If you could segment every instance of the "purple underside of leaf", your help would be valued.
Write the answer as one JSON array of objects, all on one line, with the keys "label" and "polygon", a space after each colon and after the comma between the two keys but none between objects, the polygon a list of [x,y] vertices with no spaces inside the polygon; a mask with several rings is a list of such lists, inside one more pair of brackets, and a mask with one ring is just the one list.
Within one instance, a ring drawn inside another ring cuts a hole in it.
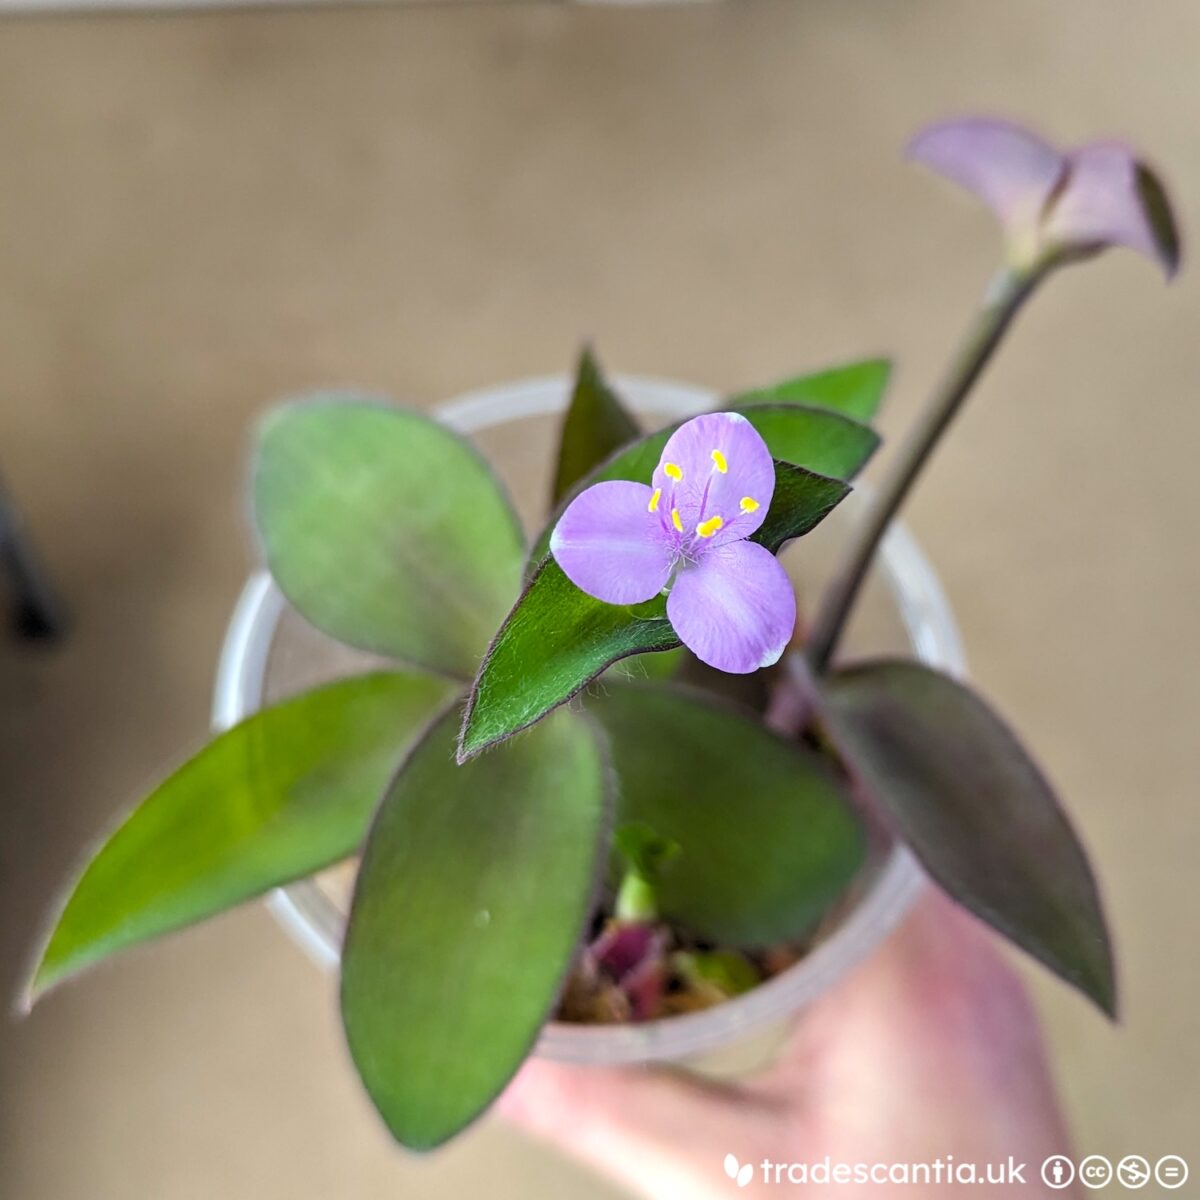
[{"label": "purple underside of leaf", "polygon": [[847,767],[879,805],[931,876],[948,894],[1087,995],[1110,1016],[1116,1015],[1116,985],[1110,940],[1096,884],[1087,856],[1047,779],[1007,727],[978,696],[950,678],[912,661],[879,661],[852,666],[820,682],[823,723]]}]

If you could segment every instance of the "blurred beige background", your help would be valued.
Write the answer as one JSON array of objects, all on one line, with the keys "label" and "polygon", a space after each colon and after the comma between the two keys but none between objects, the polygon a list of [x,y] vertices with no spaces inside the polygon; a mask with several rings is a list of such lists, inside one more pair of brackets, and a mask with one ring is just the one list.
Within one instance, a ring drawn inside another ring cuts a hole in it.
[{"label": "blurred beige background", "polygon": [[[1193,0],[887,4],[792,1],[648,10],[548,7],[359,9],[4,20],[0,33],[0,461],[77,616],[72,641],[50,653],[1,642],[3,992],[10,995],[47,905],[89,837],[204,735],[215,654],[250,556],[240,507],[247,422],[276,394],[321,383],[358,382],[423,405],[495,381],[565,368],[588,335],[611,367],[733,389],[871,351],[894,352],[900,364],[884,427],[902,429],[965,320],[997,249],[987,217],[898,158],[907,135],[930,117],[974,108],[1025,115],[1066,141],[1107,133],[1135,138],[1164,168],[1187,226],[1200,184],[1200,8]],[[1168,291],[1144,262],[1118,254],[1058,278],[1028,314],[907,514],[940,570],[962,623],[976,681],[1027,733],[1069,799],[1103,875],[1123,965],[1125,1023],[1112,1030],[1072,993],[1031,971],[1082,1152],[1200,1155],[1200,971],[1196,951],[1197,792],[1200,378],[1196,271]],[[27,1023],[0,1027],[0,1195],[27,1200],[274,1200],[477,1195],[603,1197],[616,1193],[491,1123],[433,1161],[410,1162],[391,1147],[360,1095],[340,1042],[332,988],[256,907],[122,961],[52,998]]]}]

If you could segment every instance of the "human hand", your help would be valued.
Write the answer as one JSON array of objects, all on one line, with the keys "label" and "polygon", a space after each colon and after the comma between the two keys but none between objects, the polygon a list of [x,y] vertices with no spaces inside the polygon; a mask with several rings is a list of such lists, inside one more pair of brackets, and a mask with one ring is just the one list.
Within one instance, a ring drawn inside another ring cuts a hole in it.
[{"label": "human hand", "polygon": [[[993,1196],[1078,1196],[1074,1190],[1051,1190],[1041,1181],[1040,1166],[1049,1155],[1069,1153],[1068,1140],[1044,1056],[1037,1020],[1021,983],[980,923],[931,889],[877,953],[800,1017],[786,1051],[770,1069],[745,1081],[718,1084],[669,1070],[570,1067],[535,1059],[526,1065],[501,1100],[500,1111],[516,1124],[565,1150],[651,1200],[715,1200],[719,1197],[779,1194],[777,1186],[761,1180],[760,1162],[902,1164],[973,1163],[986,1182],[988,1164],[1025,1163],[1025,1185],[942,1184],[919,1194],[980,1200]],[[722,1165],[727,1151],[756,1167],[754,1181],[740,1193],[726,1177]],[[858,1200],[891,1193],[890,1183],[847,1183],[823,1194]]]}]

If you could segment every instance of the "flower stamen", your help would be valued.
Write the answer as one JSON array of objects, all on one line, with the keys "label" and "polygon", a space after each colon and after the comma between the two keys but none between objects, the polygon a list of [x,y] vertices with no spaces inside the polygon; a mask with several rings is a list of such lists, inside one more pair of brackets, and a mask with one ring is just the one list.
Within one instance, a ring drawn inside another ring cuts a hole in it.
[{"label": "flower stamen", "polygon": [[715,515],[707,520],[703,521],[697,525],[696,530],[697,534],[703,538],[710,538],[721,529],[724,523],[723,518],[719,515]]},{"label": "flower stamen", "polygon": [[681,533],[683,532],[683,524],[677,507],[671,510],[671,516],[672,522],[676,530]]},{"label": "flower stamen", "polygon": [[759,509],[760,505],[758,501],[749,496],[743,496],[740,501],[740,507],[743,513],[752,513]]},{"label": "flower stamen", "polygon": [[717,470],[723,474],[727,473],[728,469],[727,461],[722,451],[718,449],[714,449],[710,454]]},{"label": "flower stamen", "polygon": [[648,511],[652,513],[656,512],[658,508],[662,493],[662,488],[654,489],[654,491],[648,505]]},{"label": "flower stamen", "polygon": [[668,462],[663,464],[663,472],[670,478],[677,483],[681,481],[683,477],[682,469],[678,465]]}]

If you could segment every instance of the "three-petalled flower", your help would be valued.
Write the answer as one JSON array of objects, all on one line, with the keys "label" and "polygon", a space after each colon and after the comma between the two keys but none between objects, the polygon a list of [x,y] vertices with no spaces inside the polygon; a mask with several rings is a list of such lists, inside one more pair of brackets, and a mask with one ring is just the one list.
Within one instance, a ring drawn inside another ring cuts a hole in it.
[{"label": "three-petalled flower", "polygon": [[791,637],[796,619],[795,593],[783,567],[765,547],[748,540],[761,526],[769,509],[775,486],[774,462],[764,440],[745,417],[737,413],[711,413],[687,421],[670,435],[650,482],[608,481],[590,486],[571,502],[553,530],[549,548],[561,568],[576,586],[603,602],[626,605],[644,602],[667,590],[667,615],[679,639],[704,663],[729,673],[748,673],[777,661]]}]

